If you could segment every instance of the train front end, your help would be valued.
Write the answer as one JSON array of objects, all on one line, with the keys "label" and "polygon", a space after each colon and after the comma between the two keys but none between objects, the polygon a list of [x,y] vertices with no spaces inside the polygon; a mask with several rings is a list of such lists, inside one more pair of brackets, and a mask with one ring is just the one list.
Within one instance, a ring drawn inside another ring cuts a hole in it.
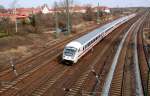
[{"label": "train front end", "polygon": [[72,42],[68,44],[67,44],[64,49],[62,58],[63,62],[68,63],[72,63],[72,64],[77,62],[78,58],[79,53],[78,55],[79,48],[81,45],[77,43],[79,42]]}]

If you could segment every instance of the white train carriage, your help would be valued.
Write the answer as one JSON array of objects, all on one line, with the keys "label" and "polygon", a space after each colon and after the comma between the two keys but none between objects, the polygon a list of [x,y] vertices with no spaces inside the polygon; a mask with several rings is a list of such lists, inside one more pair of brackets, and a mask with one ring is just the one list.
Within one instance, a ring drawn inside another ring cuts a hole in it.
[{"label": "white train carriage", "polygon": [[75,63],[86,53],[95,45],[106,36],[113,30],[117,27],[123,23],[124,23],[135,16],[135,14],[134,14],[132,15],[131,15],[124,17],[118,19],[101,27],[96,29],[89,33],[71,42],[66,45],[64,49],[62,58],[64,62],[65,61]]}]

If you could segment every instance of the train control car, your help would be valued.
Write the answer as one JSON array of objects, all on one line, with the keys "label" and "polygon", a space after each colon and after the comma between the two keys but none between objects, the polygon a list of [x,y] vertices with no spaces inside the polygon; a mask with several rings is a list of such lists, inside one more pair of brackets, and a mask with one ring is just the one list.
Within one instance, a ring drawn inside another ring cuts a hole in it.
[{"label": "train control car", "polygon": [[85,54],[95,45],[99,42],[106,36],[116,28],[120,25],[124,23],[130,19],[134,17],[135,17],[136,14],[133,14],[128,16],[122,17],[116,20],[101,27],[96,29],[89,33],[69,43],[65,46],[63,53],[62,60],[66,62],[75,63]]}]

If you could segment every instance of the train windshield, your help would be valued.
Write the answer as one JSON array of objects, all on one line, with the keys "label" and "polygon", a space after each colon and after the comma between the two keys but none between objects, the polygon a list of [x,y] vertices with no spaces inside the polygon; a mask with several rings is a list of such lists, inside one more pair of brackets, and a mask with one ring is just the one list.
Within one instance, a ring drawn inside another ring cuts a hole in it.
[{"label": "train windshield", "polygon": [[77,51],[77,49],[72,47],[68,47],[66,48],[65,49],[64,54],[67,56],[74,56],[76,51]]}]

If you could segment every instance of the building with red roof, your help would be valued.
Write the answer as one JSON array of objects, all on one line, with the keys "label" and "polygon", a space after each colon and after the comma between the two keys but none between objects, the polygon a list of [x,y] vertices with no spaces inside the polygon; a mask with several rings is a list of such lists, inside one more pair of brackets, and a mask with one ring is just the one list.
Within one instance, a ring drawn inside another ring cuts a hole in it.
[{"label": "building with red roof", "polygon": [[[16,10],[14,9],[1,9],[0,12],[0,17],[3,18],[1,17],[5,18],[9,18],[13,21],[14,21],[17,19],[15,18],[20,19],[25,19],[29,17],[30,15],[35,14],[41,13],[44,14],[52,13],[52,14],[56,12],[66,12],[66,11],[65,7],[61,7],[54,9],[56,8],[52,8],[50,9],[47,4],[44,4],[43,6],[35,8],[17,8]],[[86,13],[87,9],[87,6],[83,6],[75,5],[74,6],[70,6],[69,9],[70,13]],[[110,13],[110,8],[104,6],[100,6],[98,7],[92,7],[92,8],[96,13],[98,9],[99,10],[100,10],[107,13]]]},{"label": "building with red roof", "polygon": [[100,7],[95,7],[93,8],[96,13],[98,9],[99,10],[100,10],[107,13],[110,13],[110,8],[109,8],[105,6],[98,6]]},{"label": "building with red roof", "polygon": [[16,19],[25,19],[29,17],[26,15],[18,15],[5,13],[0,13],[0,18],[8,18],[12,21],[16,21]]}]

